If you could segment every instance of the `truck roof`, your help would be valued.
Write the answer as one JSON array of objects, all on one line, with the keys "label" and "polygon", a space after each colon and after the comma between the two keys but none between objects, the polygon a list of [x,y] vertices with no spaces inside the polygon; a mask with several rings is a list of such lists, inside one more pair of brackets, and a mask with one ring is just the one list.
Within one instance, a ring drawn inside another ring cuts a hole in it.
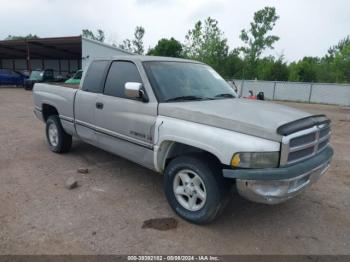
[{"label": "truck roof", "polygon": [[109,58],[96,58],[93,60],[128,60],[135,61],[137,60],[141,62],[148,61],[154,61],[173,62],[183,62],[194,63],[198,63],[202,64],[202,63],[198,61],[180,58],[168,57],[157,56],[153,56],[133,55],[123,55],[121,56],[112,56]]}]

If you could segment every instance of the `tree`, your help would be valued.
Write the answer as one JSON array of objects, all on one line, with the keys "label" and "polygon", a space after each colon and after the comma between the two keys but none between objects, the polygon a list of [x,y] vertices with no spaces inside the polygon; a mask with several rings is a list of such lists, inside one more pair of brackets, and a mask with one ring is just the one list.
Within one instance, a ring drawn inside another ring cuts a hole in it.
[{"label": "tree", "polygon": [[289,81],[316,82],[329,82],[346,83],[350,82],[350,37],[348,36],[341,40],[335,45],[329,48],[328,53],[324,56],[320,58],[318,57],[305,57],[301,60],[290,64],[289,67],[290,74],[289,75]]},{"label": "tree", "polygon": [[187,35],[185,37],[186,41],[184,45],[184,51],[185,55],[189,58],[196,59],[200,60],[201,58],[202,48],[204,40],[202,29],[202,22],[198,21],[195,25],[193,29],[188,31]]},{"label": "tree", "polygon": [[34,34],[32,35],[33,34],[29,34],[25,36],[21,36],[9,35],[3,40],[19,40],[32,39],[36,39],[40,38],[38,36]]},{"label": "tree", "polygon": [[334,69],[335,77],[335,81],[338,82],[342,83],[346,82],[350,82],[350,43],[347,43],[347,44],[343,46],[340,51],[336,53],[334,57],[334,61],[332,63],[332,68]]},{"label": "tree", "polygon": [[328,50],[328,54],[322,59],[322,72],[320,75],[321,79],[326,82],[338,82],[342,83],[346,82],[350,82],[350,37],[348,36],[343,39],[339,41],[337,45],[333,46]]},{"label": "tree", "polygon": [[303,59],[297,62],[294,62],[290,64],[290,68],[289,81],[308,82],[317,82],[318,80],[318,72],[320,61],[320,59],[316,57],[304,57]]},{"label": "tree", "polygon": [[204,27],[201,21],[197,22],[192,30],[189,30],[186,36],[186,40],[184,46],[184,53],[185,57],[192,59],[201,61],[210,65],[222,74],[224,70],[224,65],[222,62],[226,59],[228,54],[228,50],[227,39],[225,38],[223,33],[218,26],[218,21],[209,17],[204,21]]},{"label": "tree", "polygon": [[119,45],[119,49],[120,48],[124,50],[129,52],[133,52],[132,41],[128,39],[124,39],[126,40],[123,40],[122,44]]},{"label": "tree", "polygon": [[338,44],[333,46],[329,48],[328,53],[328,54],[330,57],[334,57],[336,54],[340,52],[349,45],[350,45],[350,36],[348,36],[341,40],[340,40]]},{"label": "tree", "polygon": [[137,26],[135,29],[134,35],[134,39],[133,40],[127,39],[123,40],[122,44],[119,45],[119,49],[120,48],[127,51],[136,53],[142,55],[143,55],[144,52],[143,39],[145,33],[145,29],[141,26]]},{"label": "tree", "polygon": [[162,38],[164,39],[159,40],[156,46],[148,51],[148,55],[160,56],[175,57],[182,57],[182,46],[180,42],[173,38],[168,39]]},{"label": "tree", "polygon": [[141,26],[137,26],[134,33],[134,38],[133,42],[134,48],[134,52],[141,55],[144,53],[143,41],[143,37],[145,33],[145,29]]},{"label": "tree", "polygon": [[223,67],[222,76],[229,79],[236,78],[244,78],[244,73],[243,69],[245,66],[244,67],[244,62],[240,56],[239,57],[239,52],[236,50],[232,50],[234,51],[231,51],[223,62]]},{"label": "tree", "polygon": [[277,60],[272,56],[270,56],[265,58],[257,60],[256,77],[256,78],[260,80],[277,81],[288,81],[289,71],[288,65],[283,61],[283,56],[279,57]]},{"label": "tree", "polygon": [[97,30],[96,34],[91,30],[87,29],[83,29],[82,32],[82,36],[86,38],[101,42],[104,42],[105,38],[105,34],[103,30],[99,29]]},{"label": "tree", "polygon": [[269,33],[273,28],[279,18],[274,7],[266,7],[254,13],[253,22],[250,23],[250,29],[246,30],[244,29],[241,31],[240,38],[244,43],[245,45],[240,48],[244,56],[248,63],[253,69],[256,67],[256,63],[265,49],[274,49],[273,44],[279,40],[279,36],[271,35]]},{"label": "tree", "polygon": [[289,69],[287,63],[283,61],[283,57],[280,57],[278,60],[274,61],[274,62],[272,65],[269,77],[265,80],[278,81],[288,81],[289,73]]}]

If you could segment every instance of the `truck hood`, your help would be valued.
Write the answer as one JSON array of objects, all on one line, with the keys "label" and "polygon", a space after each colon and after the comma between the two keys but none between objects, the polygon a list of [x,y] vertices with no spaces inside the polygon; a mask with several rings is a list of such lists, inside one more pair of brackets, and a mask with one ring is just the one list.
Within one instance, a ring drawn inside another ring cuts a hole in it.
[{"label": "truck hood", "polygon": [[279,126],[312,115],[303,111],[270,102],[245,99],[239,98],[233,99],[223,99],[203,101],[164,103],[159,103],[159,115],[170,117],[226,129],[266,139],[280,142],[283,137],[275,132]]}]

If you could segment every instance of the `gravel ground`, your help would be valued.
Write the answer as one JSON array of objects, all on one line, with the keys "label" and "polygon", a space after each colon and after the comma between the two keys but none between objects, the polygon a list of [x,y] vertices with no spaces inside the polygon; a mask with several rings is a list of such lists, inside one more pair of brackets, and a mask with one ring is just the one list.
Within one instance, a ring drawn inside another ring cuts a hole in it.
[{"label": "gravel ground", "polygon": [[[324,112],[333,120],[333,134],[332,141],[335,151],[335,156],[330,170],[318,183],[296,198],[276,206],[267,206],[246,201],[233,192],[231,202],[221,218],[213,224],[206,226],[196,226],[179,219],[170,208],[165,198],[162,187],[162,176],[130,162],[78,141],[74,141],[72,150],[69,154],[58,155],[49,151],[44,136],[44,124],[34,118],[31,92],[13,88],[0,88],[0,254],[197,254],[350,254],[350,109],[335,106],[292,103],[285,104],[319,114]],[[162,218],[176,218],[167,223],[171,225],[169,230],[154,230],[147,219],[157,219],[154,223],[161,223]],[[65,182],[70,177],[74,177],[78,182],[78,187],[69,191],[65,186]],[[88,168],[89,172],[85,174],[76,172],[78,168]]]}]

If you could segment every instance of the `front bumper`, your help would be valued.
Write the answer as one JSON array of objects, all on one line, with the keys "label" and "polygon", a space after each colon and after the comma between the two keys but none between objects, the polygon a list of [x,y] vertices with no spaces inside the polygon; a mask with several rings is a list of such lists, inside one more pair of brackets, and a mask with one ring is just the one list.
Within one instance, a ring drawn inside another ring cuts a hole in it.
[{"label": "front bumper", "polygon": [[240,195],[251,201],[268,204],[276,204],[287,200],[302,192],[307,188],[314,183],[328,170],[333,154],[333,149],[329,146],[320,153],[314,157],[294,165],[279,168],[257,169],[239,169],[235,170],[231,169],[223,170],[224,176],[228,178],[235,178],[237,189]]}]

